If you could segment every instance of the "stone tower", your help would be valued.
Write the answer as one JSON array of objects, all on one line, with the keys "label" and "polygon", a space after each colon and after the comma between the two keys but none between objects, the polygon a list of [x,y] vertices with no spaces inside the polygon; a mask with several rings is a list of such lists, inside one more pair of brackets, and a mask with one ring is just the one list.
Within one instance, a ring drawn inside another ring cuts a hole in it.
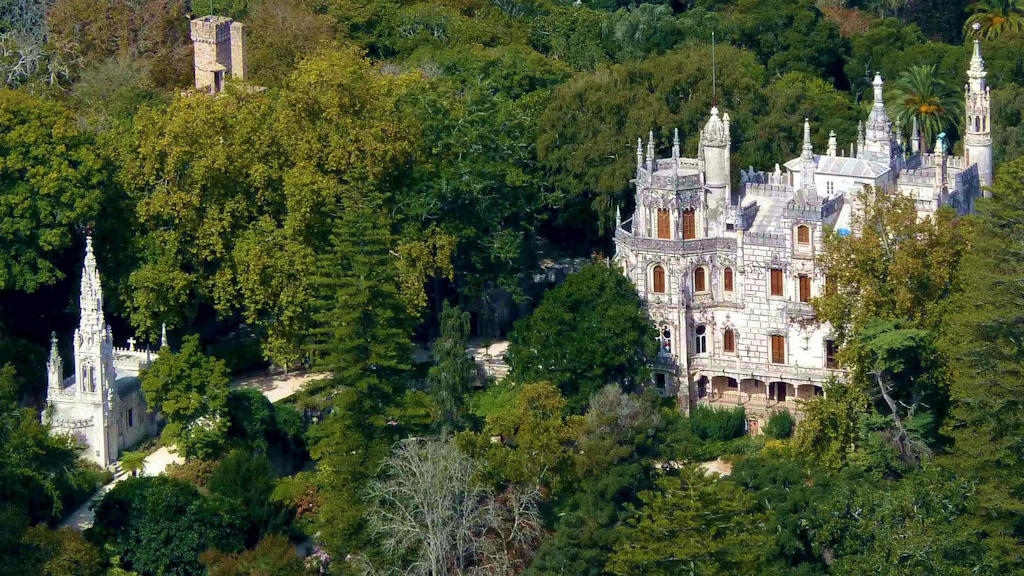
[{"label": "stone tower", "polygon": [[191,20],[191,35],[194,45],[194,59],[195,85],[197,89],[217,93],[223,91],[226,75],[244,80],[246,76],[246,48],[244,34],[244,24],[225,17],[209,15]]},{"label": "stone tower", "polygon": [[892,168],[898,168],[901,157],[901,152],[890,120],[885,109],[883,90],[884,84],[880,75],[876,74],[873,83],[873,105],[867,122],[864,127],[863,136],[857,151],[857,157],[862,159],[889,164]]},{"label": "stone tower", "polygon": [[93,250],[91,237],[87,237],[87,242],[81,282],[80,309],[80,324],[74,335],[75,381],[75,393],[78,405],[87,408],[91,424],[84,432],[87,443],[94,454],[89,455],[103,466],[117,458],[118,451],[116,423],[111,416],[111,407],[114,402],[112,385],[115,377],[111,331],[105,322],[102,306],[102,287]]},{"label": "stone tower", "polygon": [[[967,73],[969,81],[965,87],[966,130],[964,136],[964,148],[967,164],[977,164],[980,186],[989,187],[992,182],[992,146],[990,104],[990,92],[985,79],[987,74],[981,54],[979,40],[974,40],[973,53]],[[984,190],[984,196],[990,196],[990,192]]]},{"label": "stone tower", "polygon": [[815,175],[817,164],[814,156],[810,133],[810,128],[809,119],[805,118],[803,130],[803,139],[801,159],[802,159],[802,168],[800,174],[800,189],[812,197],[815,192]]},{"label": "stone tower", "polygon": [[705,185],[709,193],[707,203],[707,218],[710,225],[716,224],[731,203],[730,162],[730,121],[728,113],[720,118],[717,106],[713,106],[708,120],[701,133],[700,142],[700,154],[704,161]]}]

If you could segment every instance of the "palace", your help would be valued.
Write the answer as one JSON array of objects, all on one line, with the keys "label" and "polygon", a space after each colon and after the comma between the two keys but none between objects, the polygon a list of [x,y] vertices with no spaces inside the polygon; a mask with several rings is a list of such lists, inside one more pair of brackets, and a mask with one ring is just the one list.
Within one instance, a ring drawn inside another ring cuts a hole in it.
[{"label": "palace", "polygon": [[857,142],[848,155],[839,153],[834,132],[823,155],[812,150],[810,123],[804,122],[802,154],[771,171],[740,171],[740,193],[733,195],[730,167],[730,118],[714,107],[700,135],[697,158],[681,158],[677,132],[669,158],[656,159],[653,135],[648,140],[645,155],[641,141],[637,146],[635,213],[623,222],[617,215],[614,259],[637,288],[659,332],[660,352],[654,363],[654,385],[664,394],[677,394],[684,409],[700,403],[745,407],[753,433],[771,413],[784,407],[798,414],[798,400],[822,394],[826,379],[844,376],[835,363],[836,348],[828,326],[817,322],[809,300],[823,291],[824,273],[815,266],[815,257],[822,249],[826,226],[850,235],[857,193],[866,186],[912,197],[922,218],[934,213],[940,206],[951,205],[963,214],[973,210],[974,201],[992,179],[992,147],[989,92],[979,43],[975,41],[966,90],[964,157],[952,156],[943,134],[929,153],[915,121],[907,147],[885,111],[881,76],[874,77],[873,107],[867,120],[859,125]]},{"label": "palace", "polygon": [[[80,310],[80,324],[73,337],[74,375],[65,378],[55,334],[51,339],[51,349],[48,363],[47,409],[42,417],[50,423],[55,433],[67,433],[78,439],[85,448],[83,456],[103,467],[112,465],[124,449],[137,443],[155,432],[157,427],[156,415],[148,411],[140,385],[139,372],[156,360],[156,354],[135,348],[135,339],[129,338],[127,348],[113,347],[111,329],[105,322],[102,306],[102,289],[92,245],[92,237],[87,237],[86,251],[81,281]],[[166,334],[161,344],[166,346]]]}]

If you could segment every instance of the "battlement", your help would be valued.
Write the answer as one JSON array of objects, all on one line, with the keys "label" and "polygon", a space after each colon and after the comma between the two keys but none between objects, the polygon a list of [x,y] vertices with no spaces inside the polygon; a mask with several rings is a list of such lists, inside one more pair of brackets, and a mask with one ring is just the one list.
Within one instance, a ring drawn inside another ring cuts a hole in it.
[{"label": "battlement", "polygon": [[232,19],[226,17],[211,15],[191,20],[191,38],[194,42],[217,43],[229,41],[231,36]]}]

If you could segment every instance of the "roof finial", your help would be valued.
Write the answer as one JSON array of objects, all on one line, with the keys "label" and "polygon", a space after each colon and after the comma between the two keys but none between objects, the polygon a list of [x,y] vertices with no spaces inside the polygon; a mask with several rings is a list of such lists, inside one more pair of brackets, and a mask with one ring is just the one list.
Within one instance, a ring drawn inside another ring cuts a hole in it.
[{"label": "roof finial", "polygon": [[920,152],[921,144],[921,135],[919,129],[918,120],[915,115],[912,122],[911,141],[911,149],[912,153],[916,154]]},{"label": "roof finial", "polygon": [[672,152],[674,160],[679,158],[680,152],[680,144],[679,137],[678,128],[675,128],[673,135],[673,145]]},{"label": "roof finial", "polygon": [[837,152],[837,142],[836,133],[832,129],[829,134],[828,146],[826,153],[829,156],[836,156]]},{"label": "roof finial", "polygon": [[637,158],[637,165],[638,169],[643,166],[643,155],[642,138],[638,137],[637,144],[636,154]]},{"label": "roof finial", "polygon": [[166,323],[162,323],[161,332],[161,348],[168,346],[166,331]]},{"label": "roof finial", "polygon": [[653,131],[649,131],[649,138],[647,148],[647,160],[648,170],[652,172],[654,171],[654,166],[656,162],[654,155],[654,144]]},{"label": "roof finial", "polygon": [[804,159],[813,158],[813,149],[811,141],[809,119],[805,118],[803,133],[803,145],[802,150]]}]

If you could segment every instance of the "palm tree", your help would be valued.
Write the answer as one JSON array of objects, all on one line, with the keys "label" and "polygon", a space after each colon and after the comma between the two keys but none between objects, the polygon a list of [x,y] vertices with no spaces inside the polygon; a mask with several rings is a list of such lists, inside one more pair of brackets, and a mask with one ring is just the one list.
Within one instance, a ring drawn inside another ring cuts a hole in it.
[{"label": "palm tree", "polygon": [[939,134],[953,127],[960,128],[964,111],[961,93],[939,77],[936,65],[921,65],[911,67],[896,80],[891,91],[891,100],[896,106],[896,118],[903,127],[909,130],[915,117],[926,142],[930,145]]},{"label": "palm tree", "polygon": [[973,13],[964,24],[964,33],[966,37],[974,39],[993,39],[1005,35],[1014,35],[1024,32],[1024,4],[1019,0],[979,0],[971,5],[970,9]]},{"label": "palm tree", "polygon": [[145,459],[148,455],[144,452],[136,452],[126,451],[121,455],[120,463],[122,468],[134,477],[137,477],[139,472],[144,470],[145,464]]}]

